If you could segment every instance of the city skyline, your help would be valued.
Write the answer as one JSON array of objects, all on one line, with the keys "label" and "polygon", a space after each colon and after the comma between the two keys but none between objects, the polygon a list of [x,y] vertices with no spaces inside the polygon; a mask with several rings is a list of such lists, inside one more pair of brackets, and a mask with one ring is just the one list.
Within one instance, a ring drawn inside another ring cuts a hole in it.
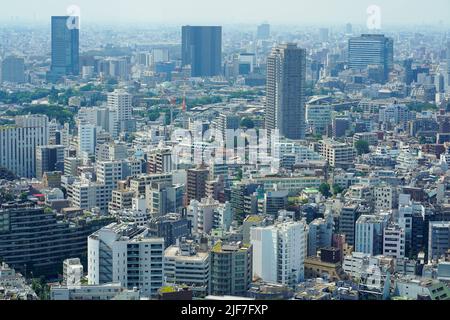
[{"label": "city skyline", "polygon": [[[442,22],[437,29],[419,22],[449,17],[448,4],[438,0],[428,9],[419,1],[393,3],[343,0],[338,4],[323,0],[313,2],[286,0],[261,4],[253,0],[241,3],[198,0],[194,4],[179,0],[115,2],[112,6],[101,0],[91,3],[47,0],[38,5],[31,3],[8,24],[0,24],[0,300],[9,300],[170,300],[193,301],[193,305],[210,300],[259,300],[320,301],[450,300],[450,32]],[[252,307],[275,311],[273,306],[255,303],[243,316],[257,315]],[[314,23],[318,26],[283,27],[280,23]],[[25,20],[34,15],[38,21],[44,16],[46,27]],[[244,305],[232,305],[234,316],[241,316]],[[207,309],[211,318],[226,309]],[[12,15],[23,0],[7,7]],[[200,315],[188,308],[176,314]],[[248,27],[242,27],[233,21],[244,21]],[[393,21],[402,27],[388,27]],[[114,27],[104,22],[113,19]]]}]

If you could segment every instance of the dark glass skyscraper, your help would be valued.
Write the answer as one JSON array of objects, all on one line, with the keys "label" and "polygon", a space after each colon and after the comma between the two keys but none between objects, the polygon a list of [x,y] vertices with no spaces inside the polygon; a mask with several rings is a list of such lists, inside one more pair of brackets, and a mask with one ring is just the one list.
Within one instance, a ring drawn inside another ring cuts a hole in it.
[{"label": "dark glass skyscraper", "polygon": [[52,60],[51,64],[51,68],[49,76],[49,80],[54,81],[58,80],[61,76],[79,75],[79,29],[77,23],[73,23],[73,19],[77,19],[76,17],[64,16],[52,16],[51,33],[51,56]]},{"label": "dark glass skyscraper", "polygon": [[378,34],[364,34],[359,37],[354,37],[349,40],[349,66],[351,69],[364,70],[371,66],[376,66],[381,67],[384,75],[384,80],[388,80],[390,71],[393,69],[393,39],[385,37],[384,35]]},{"label": "dark glass skyscraper", "polygon": [[184,66],[191,65],[191,77],[207,77],[216,76],[221,74],[222,56],[222,27],[218,26],[182,26],[182,65]]},{"label": "dark glass skyscraper", "polygon": [[267,76],[266,109],[266,117],[265,121],[267,130],[271,131],[275,129],[279,129],[279,134],[287,138],[296,140],[305,138],[305,96],[306,74],[306,50],[297,47],[295,44],[286,44],[274,48],[269,56],[267,60]]}]

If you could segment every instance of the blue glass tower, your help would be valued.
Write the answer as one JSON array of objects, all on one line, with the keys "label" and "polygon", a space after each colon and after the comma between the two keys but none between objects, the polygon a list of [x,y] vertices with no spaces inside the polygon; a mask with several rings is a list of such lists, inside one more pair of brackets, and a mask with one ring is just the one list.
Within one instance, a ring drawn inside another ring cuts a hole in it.
[{"label": "blue glass tower", "polygon": [[56,81],[64,76],[75,76],[79,75],[79,29],[77,21],[73,19],[78,19],[77,17],[63,16],[52,16],[51,31],[51,68],[49,76],[49,80]]},{"label": "blue glass tower", "polygon": [[182,66],[191,65],[191,75],[194,77],[209,77],[216,76],[221,74],[222,56],[222,27],[218,26],[182,26]]}]

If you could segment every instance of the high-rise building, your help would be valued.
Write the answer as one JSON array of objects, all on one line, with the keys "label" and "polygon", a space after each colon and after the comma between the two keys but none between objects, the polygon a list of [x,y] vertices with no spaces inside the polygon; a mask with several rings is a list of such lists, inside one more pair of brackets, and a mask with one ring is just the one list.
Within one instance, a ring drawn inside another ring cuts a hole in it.
[{"label": "high-rise building", "polygon": [[354,247],[355,241],[355,228],[356,222],[360,215],[359,209],[359,205],[355,203],[349,203],[342,208],[340,212],[339,219],[339,233],[344,234],[347,244]]},{"label": "high-rise building", "polygon": [[290,286],[298,283],[304,279],[304,263],[307,252],[307,226],[305,221],[297,222],[287,220],[279,222],[272,226],[252,228],[250,237],[253,248],[253,276],[269,283],[277,283]]},{"label": "high-rise building", "polygon": [[139,227],[134,224],[121,224],[113,223],[99,230],[88,237],[88,280],[90,285],[96,285],[114,282],[119,282],[125,287],[131,289],[138,288],[142,296],[151,297],[157,297],[157,290],[163,286],[164,252],[164,239],[150,237],[148,228],[144,227]]},{"label": "high-rise building", "polygon": [[149,214],[153,217],[161,216],[165,215],[169,213],[181,213],[183,206],[185,189],[184,185],[175,185],[164,183],[152,183],[151,185],[147,185],[146,190],[146,198],[148,210]]},{"label": "high-rise building", "polygon": [[0,82],[23,83],[25,82],[24,58],[12,56],[4,58],[1,64],[1,71]]},{"label": "high-rise building", "polygon": [[26,116],[17,116],[15,119],[15,125],[10,125],[0,126],[0,167],[4,167],[20,177],[25,177],[30,178],[35,177],[36,171],[36,147],[44,145],[48,145],[49,140],[48,117],[40,115],[28,115]]},{"label": "high-rise building", "polygon": [[81,124],[78,128],[78,150],[81,156],[82,153],[86,153],[91,156],[95,155],[96,144],[97,140],[97,128],[95,125],[89,124]]},{"label": "high-rise building", "polygon": [[206,183],[208,179],[209,175],[209,170],[205,168],[196,168],[187,170],[187,183],[186,187],[187,197],[187,203],[189,204],[192,200],[196,200],[201,201],[206,195]]},{"label": "high-rise building", "polygon": [[406,85],[411,85],[414,80],[413,70],[412,69],[413,59],[409,58],[409,59],[404,60],[403,64],[404,70],[404,81]]},{"label": "high-rise building", "polygon": [[130,131],[134,131],[133,115],[132,104],[132,95],[123,90],[116,90],[113,92],[108,94],[107,98],[107,102],[108,108],[116,113],[116,117],[117,123],[116,122],[117,129],[117,133]]},{"label": "high-rise building", "polygon": [[76,17],[62,16],[53,16],[51,24],[51,55],[52,61],[49,76],[49,81],[55,81],[64,76],[68,76],[72,75],[75,76],[79,75],[80,68],[79,55],[79,28],[76,24],[72,24],[72,19],[77,19]]},{"label": "high-rise building", "polygon": [[210,253],[211,260],[211,294],[219,296],[237,296],[246,297],[247,292],[250,288],[252,280],[252,257],[253,249],[251,245],[245,245],[241,243],[229,242],[222,242],[220,241],[215,244]]},{"label": "high-rise building", "polygon": [[267,83],[266,106],[266,129],[270,131],[278,129],[280,135],[290,139],[304,139],[305,135],[305,92],[306,70],[306,51],[297,47],[295,44],[284,44],[273,49],[267,60]]},{"label": "high-rise building", "polygon": [[71,221],[59,221],[56,213],[37,206],[32,203],[14,203],[0,205],[0,258],[23,273],[28,275],[31,271],[37,277],[44,275],[55,275],[61,272],[64,260],[73,257],[80,257],[82,262],[86,264],[87,236],[112,221],[112,218],[91,218],[91,220]]},{"label": "high-rise building", "polygon": [[52,172],[57,171],[64,172],[64,151],[65,147],[62,145],[49,145],[45,146],[38,146],[36,152],[36,178],[41,179],[45,172]]},{"label": "high-rise building", "polygon": [[263,23],[257,27],[257,39],[260,40],[266,40],[270,38],[271,30],[270,24],[266,23]]},{"label": "high-rise building", "polygon": [[393,68],[393,39],[385,37],[384,35],[378,34],[364,34],[359,37],[354,37],[349,40],[349,68],[357,70],[365,70],[370,66],[378,66],[383,69],[384,79],[385,81],[389,79],[389,74]]},{"label": "high-rise building", "polygon": [[218,26],[182,26],[182,65],[185,66],[191,65],[191,77],[209,77],[221,75],[222,57],[222,27]]}]

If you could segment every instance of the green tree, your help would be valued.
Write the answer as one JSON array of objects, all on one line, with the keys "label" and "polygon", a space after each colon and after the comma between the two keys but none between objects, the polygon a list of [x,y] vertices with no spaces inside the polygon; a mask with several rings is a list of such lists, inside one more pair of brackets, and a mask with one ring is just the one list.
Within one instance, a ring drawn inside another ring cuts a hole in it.
[{"label": "green tree", "polygon": [[252,119],[248,118],[243,118],[240,125],[242,126],[240,127],[243,127],[247,129],[252,129],[256,126],[255,125]]},{"label": "green tree", "polygon": [[337,184],[334,184],[333,187],[333,194],[336,195],[340,194],[345,190],[342,187]]},{"label": "green tree", "polygon": [[40,277],[42,278],[36,278],[32,279],[31,286],[41,301],[42,300],[50,300],[50,288],[46,282],[44,277]]},{"label": "green tree", "polygon": [[329,184],[327,183],[322,183],[319,188],[320,193],[325,197],[328,198],[332,196],[331,191],[330,193],[331,188]]},{"label": "green tree", "polygon": [[369,143],[367,141],[363,140],[360,140],[355,143],[355,147],[358,153],[358,155],[366,154],[370,153]]}]

